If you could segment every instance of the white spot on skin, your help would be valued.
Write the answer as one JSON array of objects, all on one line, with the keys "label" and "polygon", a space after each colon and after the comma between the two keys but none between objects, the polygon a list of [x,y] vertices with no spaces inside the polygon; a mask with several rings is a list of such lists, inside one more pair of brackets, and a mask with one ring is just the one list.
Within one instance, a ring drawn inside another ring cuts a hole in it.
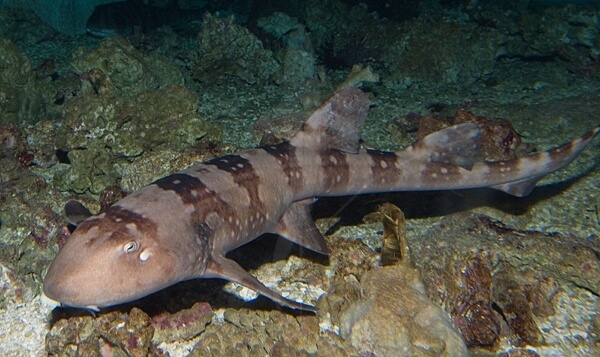
[{"label": "white spot on skin", "polygon": [[238,163],[236,166],[240,168],[244,168],[244,165],[242,163]]},{"label": "white spot on skin", "polygon": [[147,250],[144,250],[140,253],[139,258],[142,261],[146,261],[151,257],[151,253]]},{"label": "white spot on skin", "polygon": [[446,167],[442,167],[440,171],[441,173],[445,175],[446,174],[448,174],[448,169]]},{"label": "white spot on skin", "polygon": [[233,219],[230,215],[227,219],[229,223],[232,223]]},{"label": "white spot on skin", "polygon": [[336,177],[336,181],[338,184],[341,180],[341,177],[342,176],[338,175]]},{"label": "white spot on skin", "polygon": [[171,182],[176,185],[180,184],[182,182],[178,179],[174,180]]},{"label": "white spot on skin", "polygon": [[381,162],[380,160],[380,166],[382,169],[386,169],[388,167],[387,162],[386,162],[382,160]]},{"label": "white spot on skin", "polygon": [[198,192],[196,190],[192,190],[191,193],[193,197],[198,197]]},{"label": "white spot on skin", "polygon": [[431,177],[435,179],[436,178],[438,177],[437,173],[433,173],[432,172]]},{"label": "white spot on skin", "polygon": [[335,165],[339,164],[338,163],[338,162],[335,156],[331,155],[330,157],[330,161]]},{"label": "white spot on skin", "polygon": [[194,205],[187,205],[185,209],[185,212],[189,214],[192,214],[196,212],[196,209]]}]

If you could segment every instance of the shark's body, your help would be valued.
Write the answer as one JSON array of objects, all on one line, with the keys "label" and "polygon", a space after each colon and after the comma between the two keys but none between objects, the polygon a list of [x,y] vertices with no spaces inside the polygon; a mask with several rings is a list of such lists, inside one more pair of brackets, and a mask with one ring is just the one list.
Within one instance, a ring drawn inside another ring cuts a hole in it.
[{"label": "shark's body", "polygon": [[[358,141],[368,109],[368,98],[357,89],[346,89],[336,94],[314,113],[290,142],[217,158],[163,178],[129,195],[98,216],[92,216],[81,222],[52,264],[45,278],[44,289],[47,296],[69,306],[95,309],[134,300],[184,280],[207,277],[218,277],[239,283],[291,308],[313,310],[313,307],[286,299],[266,287],[232,260],[225,258],[225,254],[265,233],[276,233],[304,247],[323,254],[329,253],[325,241],[311,219],[309,207],[316,197],[395,191],[440,190],[491,187],[519,196],[527,195],[539,179],[571,162],[599,132],[600,127],[556,149],[515,160],[491,163],[476,163],[480,130],[475,123],[457,125],[429,135],[403,151],[389,152],[358,150]],[[83,208],[71,202],[65,207],[68,214]],[[83,215],[72,220],[80,221],[90,213],[83,210]]]}]

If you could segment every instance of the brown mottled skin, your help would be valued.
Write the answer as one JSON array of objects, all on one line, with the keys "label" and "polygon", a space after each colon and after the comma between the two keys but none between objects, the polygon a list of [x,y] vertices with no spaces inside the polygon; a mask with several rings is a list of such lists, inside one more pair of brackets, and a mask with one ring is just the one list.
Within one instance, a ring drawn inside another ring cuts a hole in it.
[{"label": "brown mottled skin", "polygon": [[225,254],[267,232],[278,234],[304,247],[325,254],[329,253],[325,241],[311,219],[309,206],[316,197],[410,190],[441,190],[491,187],[518,196],[527,195],[542,177],[569,164],[599,132],[599,128],[558,148],[515,160],[490,163],[474,162],[478,152],[480,131],[476,123],[456,125],[428,135],[407,149],[395,152],[384,152],[358,149],[358,142],[369,106],[367,96],[358,89],[346,89],[337,93],[320,107],[289,142],[220,157],[158,180],[122,199],[102,214],[95,216],[74,201],[67,204],[66,213],[79,225],[53,262],[44,280],[44,291],[47,296],[68,306],[94,309],[132,301],[184,280],[207,277],[218,277],[239,283],[287,307],[315,311],[314,307],[286,299],[266,287],[232,260],[225,258]]}]

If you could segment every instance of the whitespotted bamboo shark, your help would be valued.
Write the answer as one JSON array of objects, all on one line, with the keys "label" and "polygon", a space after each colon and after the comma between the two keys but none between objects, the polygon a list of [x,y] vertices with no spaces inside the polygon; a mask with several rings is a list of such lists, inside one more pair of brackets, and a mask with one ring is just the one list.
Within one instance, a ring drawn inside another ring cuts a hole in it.
[{"label": "whitespotted bamboo shark", "polygon": [[542,177],[569,164],[600,131],[600,127],[557,148],[510,161],[494,162],[475,162],[480,140],[479,124],[468,123],[452,126],[427,136],[402,151],[386,152],[359,149],[359,140],[369,105],[367,95],[357,89],[344,89],[326,101],[288,142],[216,158],[160,179],[122,199],[99,215],[93,216],[79,203],[71,201],[65,207],[67,217],[78,226],[55,258],[44,280],[44,291],[47,296],[68,306],[94,310],[135,300],[182,281],[197,278],[220,278],[239,283],[289,308],[316,311],[315,307],[290,300],[269,289],[224,254],[267,233],[275,233],[310,250],[324,254],[329,252],[326,242],[311,218],[310,205],[318,197],[397,191],[448,190],[489,187],[517,196],[527,195]]}]

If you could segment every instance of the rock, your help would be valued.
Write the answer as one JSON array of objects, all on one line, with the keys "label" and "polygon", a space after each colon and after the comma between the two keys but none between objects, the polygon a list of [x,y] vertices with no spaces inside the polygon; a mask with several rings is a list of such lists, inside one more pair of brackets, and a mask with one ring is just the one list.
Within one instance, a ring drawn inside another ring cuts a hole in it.
[{"label": "rock", "polygon": [[342,336],[350,340],[352,345],[360,351],[380,356],[417,355],[424,356],[467,356],[468,352],[459,332],[455,330],[449,317],[440,307],[435,305],[427,298],[424,287],[416,270],[399,265],[379,268],[366,273],[361,280],[363,296],[342,313],[340,327]]}]

